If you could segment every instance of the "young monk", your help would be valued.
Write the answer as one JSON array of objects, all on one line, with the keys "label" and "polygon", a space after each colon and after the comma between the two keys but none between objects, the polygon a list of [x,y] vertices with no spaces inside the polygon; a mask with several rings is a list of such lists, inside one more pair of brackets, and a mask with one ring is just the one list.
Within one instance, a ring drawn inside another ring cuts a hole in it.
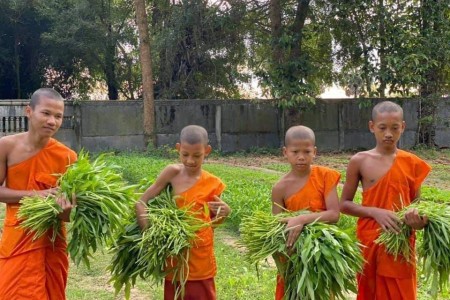
[{"label": "young monk", "polygon": [[[144,229],[149,226],[145,209],[146,205],[150,200],[158,195],[170,184],[173,189],[173,193],[182,197],[184,203],[178,203],[178,205],[190,205],[194,203],[193,210],[201,212],[201,218],[207,222],[220,222],[230,214],[230,207],[219,198],[225,187],[220,179],[202,169],[203,160],[211,151],[211,147],[208,143],[208,135],[206,130],[199,126],[191,125],[182,129],[180,136],[180,142],[176,144],[181,164],[173,164],[168,166],[163,170],[154,183],[147,190],[136,205],[137,216],[139,225]],[[214,277],[216,273],[216,265],[213,247],[213,230],[210,226],[198,232],[195,244],[189,251],[189,272],[185,289],[184,300],[215,300],[216,296]],[[174,300],[176,287],[172,283],[172,278],[169,274],[165,281],[164,288],[164,300]],[[204,213],[205,202],[209,206],[210,216]]]},{"label": "young monk", "polygon": [[[393,256],[386,253],[384,247],[374,243],[382,230],[400,232],[399,221],[394,212],[411,203],[419,196],[420,186],[430,171],[430,166],[418,157],[397,148],[397,144],[405,128],[402,107],[392,102],[387,101],[376,104],[373,109],[369,127],[376,140],[376,146],[371,150],[357,153],[349,160],[346,179],[341,198],[341,212],[358,217],[357,230],[358,239],[364,245],[363,254],[366,261],[362,274],[358,274],[358,300],[380,299],[411,300],[416,299],[416,271],[413,258],[411,264],[400,258],[396,260]],[[415,229],[422,229],[427,223],[427,217],[421,218],[416,210],[411,210],[406,213],[404,222]],[[362,205],[352,202],[360,181],[362,186]],[[414,246],[414,236],[411,236],[411,245]]]},{"label": "young monk", "polygon": [[[338,221],[339,217],[339,204],[337,191],[336,187],[340,179],[340,174],[336,171],[322,166],[312,165],[317,150],[315,146],[315,134],[311,129],[305,126],[295,126],[288,129],[285,136],[285,145],[283,148],[283,153],[292,169],[278,181],[274,186],[272,190],[272,210],[273,214],[277,214],[287,210],[290,211],[309,210],[311,213],[299,215],[295,217],[286,218],[284,221],[287,225],[288,234],[287,247],[292,248],[304,226],[317,220],[321,222],[333,223]],[[283,299],[285,292],[283,279],[278,274],[275,299],[279,300]]]},{"label": "young monk", "polygon": [[[26,108],[26,114],[28,118],[29,129],[27,132],[3,137],[0,141],[0,201],[6,203],[6,214],[3,231],[0,243],[0,299],[4,300],[17,299],[53,299],[57,300],[66,299],[65,290],[68,272],[68,261],[65,238],[58,237],[54,245],[50,242],[51,232],[33,241],[33,235],[18,227],[20,223],[16,216],[19,206],[19,202],[23,197],[37,195],[44,197],[57,192],[55,174],[64,173],[68,165],[76,160],[76,153],[52,138],[60,127],[63,119],[64,105],[62,97],[52,89],[43,88],[38,90],[32,95],[30,103]],[[67,222],[72,206],[66,199],[58,199],[58,204],[63,208],[63,212],[58,216]]]}]

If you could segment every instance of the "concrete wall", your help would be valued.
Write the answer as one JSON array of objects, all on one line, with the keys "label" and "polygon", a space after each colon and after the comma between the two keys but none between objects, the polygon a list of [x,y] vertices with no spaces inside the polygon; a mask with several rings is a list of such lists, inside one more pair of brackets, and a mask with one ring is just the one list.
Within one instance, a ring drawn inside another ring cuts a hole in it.
[{"label": "concrete wall", "polygon": [[79,132],[79,148],[84,148],[90,151],[117,150],[141,150],[145,149],[143,130],[142,126],[143,122],[143,115],[142,117],[143,106],[142,101],[87,101],[74,104],[75,109],[79,112],[78,126],[80,127]]},{"label": "concrete wall", "polygon": [[[279,148],[282,144],[285,130],[293,125],[302,124],[310,127],[316,132],[317,146],[322,151],[330,151],[356,149],[367,149],[374,146],[374,139],[367,127],[373,105],[380,100],[367,100],[362,105],[350,99],[318,100],[315,105],[304,106],[286,110],[279,109],[271,101],[219,100],[157,100],[155,106],[156,141],[158,145],[173,145],[177,142],[180,130],[189,123],[203,126],[208,130],[211,144],[215,148],[225,152],[251,149],[257,147]],[[69,146],[77,150],[84,148],[90,151],[119,150],[146,150],[142,126],[143,122],[143,101],[87,101],[78,103],[67,102],[64,125],[56,137]],[[405,100],[400,102],[404,109],[407,127],[400,142],[401,148],[409,148],[415,143],[418,120],[419,101],[415,100]],[[436,136],[436,142],[439,147],[450,147],[450,99],[439,102]],[[4,116],[23,116],[26,102],[16,101],[0,101],[0,118]]]},{"label": "concrete wall", "polygon": [[157,101],[156,108],[156,119],[157,145],[173,145],[178,141],[179,133],[184,126],[192,124],[202,126],[208,130],[209,137],[211,145],[215,148],[225,152],[249,149],[256,147],[277,147],[280,145],[279,140],[279,123],[280,117],[277,108],[270,103],[235,100],[222,101],[220,100],[195,100],[191,101],[181,100],[167,100],[163,101]]}]

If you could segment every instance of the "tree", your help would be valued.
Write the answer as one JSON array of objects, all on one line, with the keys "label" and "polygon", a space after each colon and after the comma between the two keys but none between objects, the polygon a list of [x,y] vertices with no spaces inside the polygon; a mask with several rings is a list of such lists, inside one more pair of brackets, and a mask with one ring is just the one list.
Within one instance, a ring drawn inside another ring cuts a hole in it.
[{"label": "tree", "polygon": [[150,142],[155,143],[154,134],[154,94],[153,83],[152,66],[151,53],[150,40],[145,3],[145,0],[134,0],[136,15],[136,23],[139,31],[140,51],[140,55],[142,74],[142,84],[144,108],[144,132],[147,144]]},{"label": "tree", "polygon": [[179,0],[181,1],[157,0],[154,4],[152,18],[155,70],[155,93],[158,98],[175,99],[216,98],[232,98],[239,97],[239,85],[247,80],[245,73],[245,60],[247,53],[244,42],[244,33],[241,22],[244,13],[245,6],[239,1]]},{"label": "tree", "polygon": [[263,84],[274,98],[278,99],[280,104],[291,105],[304,101],[314,101],[314,97],[323,90],[324,86],[331,83],[332,68],[331,49],[332,41],[330,31],[322,21],[322,7],[320,1],[298,0],[272,0],[268,1],[249,1],[249,12],[247,21],[250,29],[252,58],[251,64],[257,74],[261,79]]},{"label": "tree", "polygon": [[27,97],[40,86],[44,67],[42,61],[43,52],[41,46],[40,35],[47,30],[48,21],[37,13],[35,2],[30,0],[18,0],[12,1],[0,0],[0,98],[19,99]]},{"label": "tree", "polygon": [[360,95],[379,96],[384,97],[386,91],[389,96],[401,95],[406,96],[420,96],[422,104],[419,114],[419,130],[417,142],[430,146],[434,145],[434,129],[436,117],[437,100],[449,91],[450,75],[449,71],[450,57],[450,0],[397,1],[389,0],[367,1],[358,0],[354,1],[332,1],[333,7],[329,16],[334,37],[338,46],[335,54],[342,67],[340,78],[345,79],[343,75],[354,72],[359,74],[366,84]]},{"label": "tree", "polygon": [[[107,87],[109,100],[115,100],[119,98],[119,92],[122,88],[126,94],[135,94],[130,88],[138,89],[138,85],[133,83],[133,71],[131,70],[133,63],[128,54],[127,49],[133,49],[137,44],[135,34],[133,29],[132,4],[124,0],[82,0],[78,1],[72,0],[51,0],[42,1],[40,5],[41,13],[47,16],[52,22],[52,27],[41,36],[48,52],[48,64],[57,70],[65,73],[69,76],[75,75],[80,79],[80,74],[88,72],[90,78],[104,80]],[[123,89],[123,81],[127,81],[127,89]],[[67,22],[67,16],[71,17],[70,22]]]}]

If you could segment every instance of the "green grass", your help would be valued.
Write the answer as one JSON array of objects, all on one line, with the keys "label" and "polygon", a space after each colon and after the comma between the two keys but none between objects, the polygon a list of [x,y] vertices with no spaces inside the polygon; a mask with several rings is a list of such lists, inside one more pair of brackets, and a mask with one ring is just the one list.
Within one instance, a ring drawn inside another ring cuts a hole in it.
[{"label": "green grass", "polygon": [[[259,279],[254,267],[249,264],[242,259],[242,252],[226,242],[230,237],[237,238],[236,234],[223,229],[216,229],[215,251],[218,267],[218,273],[216,277],[216,286],[219,299],[242,300],[252,299],[256,300],[265,299],[271,299],[274,293],[276,281],[276,269],[272,266],[264,265],[259,268]],[[123,299],[123,293],[114,298],[114,290],[108,282],[109,278],[106,270],[110,257],[109,253],[101,253],[99,252],[95,254],[95,260],[90,271],[83,266],[76,267],[71,263],[67,291],[67,298],[75,300],[84,299],[89,300],[93,299],[102,300]],[[152,286],[147,282],[138,279],[136,287],[131,291],[131,299],[162,299],[163,295],[162,285]]]},{"label": "green grass", "polygon": [[[270,196],[272,186],[283,174],[289,170],[289,166],[281,159],[270,154],[266,157],[262,156],[246,155],[220,157],[216,155],[209,160],[218,162],[204,164],[204,168],[222,179],[228,187],[222,197],[233,209],[232,215],[220,229],[216,230],[215,250],[218,264],[218,274],[216,278],[216,285],[219,299],[227,300],[242,299],[273,299],[275,287],[275,267],[266,265],[260,269],[259,279],[254,268],[244,261],[242,253],[232,244],[238,237],[238,227],[242,216],[246,215],[255,210],[270,210],[271,205]],[[97,252],[92,262],[92,270],[87,270],[84,266],[76,267],[72,265],[69,274],[67,293],[68,299],[123,299],[123,295],[114,298],[114,290],[108,282],[110,276],[106,270],[110,257],[108,253]],[[151,183],[167,164],[178,162],[172,152],[166,150],[161,154],[151,150],[150,154],[132,153],[125,153],[108,156],[108,160],[122,166],[125,178],[131,183],[136,183],[144,178]],[[450,199],[450,165],[441,163],[450,156],[450,152],[441,157],[439,153],[433,153],[425,155],[434,168],[422,191],[422,196],[427,199]],[[133,300],[148,299],[162,299],[162,286],[154,287],[148,282],[139,280],[131,293]],[[320,155],[315,163],[335,168],[344,174],[346,165],[351,154]],[[355,228],[356,219],[342,214],[339,223],[344,227]],[[429,299],[426,287],[422,286],[419,277],[419,300]],[[0,220],[4,219],[4,205],[0,205]],[[441,299],[450,298],[450,294],[443,294]],[[227,165],[230,162],[241,165],[240,167]],[[246,164],[259,168],[255,169],[246,168]],[[360,196],[358,192],[355,201],[360,202]]]}]

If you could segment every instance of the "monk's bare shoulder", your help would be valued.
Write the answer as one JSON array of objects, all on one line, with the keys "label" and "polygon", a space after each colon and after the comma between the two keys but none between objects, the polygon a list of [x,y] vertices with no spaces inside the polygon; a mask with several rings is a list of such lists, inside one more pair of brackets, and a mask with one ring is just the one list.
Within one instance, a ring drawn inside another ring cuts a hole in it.
[{"label": "monk's bare shoulder", "polygon": [[182,169],[182,165],[180,164],[170,164],[163,169],[160,175],[160,177],[164,178],[167,181],[169,181],[178,175],[179,175]]},{"label": "monk's bare shoulder", "polygon": [[11,153],[18,147],[23,144],[23,142],[25,138],[25,133],[21,133],[19,134],[11,135],[0,138],[0,155],[5,158]]},{"label": "monk's bare shoulder", "polygon": [[358,169],[362,167],[362,166],[372,162],[373,161],[379,156],[374,150],[370,150],[366,151],[362,151],[357,153],[351,157],[349,161],[348,168],[353,169]]},{"label": "monk's bare shoulder", "polygon": [[272,192],[274,193],[280,193],[284,191],[288,185],[290,180],[289,174],[290,173],[286,174],[280,179],[276,182],[272,189]]},{"label": "monk's bare shoulder", "polygon": [[372,158],[373,158],[374,154],[372,150],[367,150],[369,151],[362,151],[355,154],[351,157],[350,162],[355,162],[360,163],[365,160]]}]

